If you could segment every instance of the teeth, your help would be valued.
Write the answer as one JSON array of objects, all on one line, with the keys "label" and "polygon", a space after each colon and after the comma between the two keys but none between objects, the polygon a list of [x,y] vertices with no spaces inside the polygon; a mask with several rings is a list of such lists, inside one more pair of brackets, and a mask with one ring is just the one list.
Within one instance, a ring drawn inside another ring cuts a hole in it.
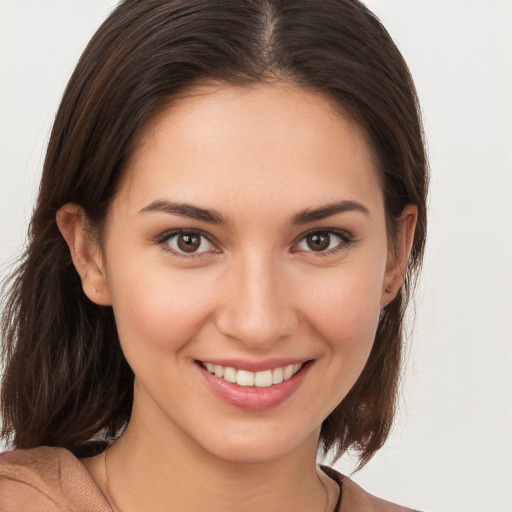
[{"label": "teeth", "polygon": [[224,369],[224,373],[223,378],[227,381],[233,383],[237,382],[237,370],[231,367],[227,367]]},{"label": "teeth", "polygon": [[283,373],[283,369],[281,368],[277,368],[272,371],[272,382],[273,384],[277,384],[283,382],[284,378]]},{"label": "teeth", "polygon": [[238,370],[237,374],[237,378],[236,381],[238,385],[243,386],[249,387],[254,385],[255,376],[254,372],[247,371],[243,370]]},{"label": "teeth", "polygon": [[301,369],[302,364],[292,364],[282,367],[257,372],[253,372],[245,370],[238,370],[232,367],[224,367],[220,365],[214,365],[210,363],[202,363],[208,372],[231,383],[236,383],[240,386],[245,387],[269,387],[276,384],[279,384],[289,379]]},{"label": "teeth", "polygon": [[294,366],[293,365],[289,365],[285,367],[283,373],[283,378],[284,380],[288,380],[293,374],[294,370]]},{"label": "teeth", "polygon": [[270,387],[272,384],[272,371],[270,370],[266,370],[266,371],[255,372],[254,386],[259,387]]}]

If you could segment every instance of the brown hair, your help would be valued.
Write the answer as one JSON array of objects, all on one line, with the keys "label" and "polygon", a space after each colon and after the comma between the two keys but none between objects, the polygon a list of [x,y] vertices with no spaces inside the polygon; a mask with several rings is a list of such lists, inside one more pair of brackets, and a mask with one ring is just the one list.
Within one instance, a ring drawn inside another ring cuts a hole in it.
[{"label": "brown hair", "polygon": [[134,376],[121,351],[112,310],[92,303],[86,298],[66,244],[55,222],[56,211],[68,202],[80,204],[99,231],[135,137],[158,112],[190,85],[211,79],[241,86],[277,78],[323,93],[333,99],[365,129],[377,157],[385,202],[388,236],[392,244],[396,221],[407,204],[418,206],[418,221],[404,285],[396,298],[383,310],[369,360],[353,389],[322,424],[321,446],[338,456],[350,448],[359,451],[361,466],[384,444],[393,420],[401,358],[403,314],[414,277],[421,263],[426,229],[427,168],[418,104],[413,82],[402,56],[377,18],[358,0],[124,0],[106,20],[86,48],[68,84],[54,124],[45,161],[39,196],[30,226],[29,241],[20,266],[12,276],[2,318],[5,370],[2,390],[3,438],[21,449],[44,445],[67,447],[78,454],[95,435],[116,436],[124,428],[131,414]]}]

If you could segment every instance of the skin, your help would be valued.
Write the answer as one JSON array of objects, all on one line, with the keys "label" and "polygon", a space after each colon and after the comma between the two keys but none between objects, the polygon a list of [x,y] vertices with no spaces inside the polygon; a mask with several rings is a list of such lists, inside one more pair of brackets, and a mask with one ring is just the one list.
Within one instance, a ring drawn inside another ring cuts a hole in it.
[{"label": "skin", "polygon": [[[393,299],[400,287],[417,218],[413,205],[404,210],[397,239],[399,258],[392,256],[386,236],[383,196],[365,134],[335,108],[329,98],[285,83],[240,88],[222,85],[196,87],[152,121],[141,134],[108,213],[101,251],[89,234],[81,207],[69,203],[59,210],[57,219],[88,297],[97,304],[113,306],[123,351],[136,376],[133,415],[125,433],[108,452],[108,478],[103,454],[82,462],[116,510],[142,510],[211,511],[320,511],[333,509],[338,487],[316,469],[316,456],[321,423],[349,391],[362,370],[371,349],[381,309]],[[251,411],[233,406],[214,395],[199,373],[197,363],[221,357],[261,362],[273,358],[293,358],[313,362],[296,391],[285,401],[265,411]],[[161,209],[162,202],[186,204],[217,212],[226,222],[218,224]],[[179,253],[178,238],[165,235],[180,228],[206,234],[198,253]],[[303,223],[295,222],[301,213],[346,201],[362,206]],[[329,241],[327,250],[313,250],[306,236],[312,230]]]}]

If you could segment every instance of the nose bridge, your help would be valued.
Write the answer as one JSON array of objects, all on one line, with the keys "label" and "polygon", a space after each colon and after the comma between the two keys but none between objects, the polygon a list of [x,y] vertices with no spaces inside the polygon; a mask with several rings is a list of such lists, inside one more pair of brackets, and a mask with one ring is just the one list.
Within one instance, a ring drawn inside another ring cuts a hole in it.
[{"label": "nose bridge", "polygon": [[287,286],[287,279],[278,259],[271,254],[253,251],[235,260],[228,271],[226,292],[222,307],[218,315],[218,327],[224,334],[237,339],[246,345],[255,348],[268,348],[276,341],[293,333],[297,325],[297,320],[292,298]]}]

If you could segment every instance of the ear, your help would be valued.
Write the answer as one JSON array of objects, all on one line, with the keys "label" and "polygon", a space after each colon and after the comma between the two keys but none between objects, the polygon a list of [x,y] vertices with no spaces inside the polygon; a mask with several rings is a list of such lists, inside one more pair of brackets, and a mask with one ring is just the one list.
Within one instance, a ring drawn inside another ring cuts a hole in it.
[{"label": "ear", "polygon": [[394,251],[389,250],[388,259],[381,297],[381,308],[387,306],[396,296],[402,286],[414,238],[414,234],[418,215],[418,211],[416,205],[407,205],[400,216],[396,241],[396,246]]},{"label": "ear", "polygon": [[92,233],[84,209],[77,205],[69,203],[63,206],[57,211],[56,218],[58,227],[69,248],[73,263],[81,279],[84,293],[91,301],[99,305],[111,305],[111,299],[105,272],[103,257],[99,246]]}]

